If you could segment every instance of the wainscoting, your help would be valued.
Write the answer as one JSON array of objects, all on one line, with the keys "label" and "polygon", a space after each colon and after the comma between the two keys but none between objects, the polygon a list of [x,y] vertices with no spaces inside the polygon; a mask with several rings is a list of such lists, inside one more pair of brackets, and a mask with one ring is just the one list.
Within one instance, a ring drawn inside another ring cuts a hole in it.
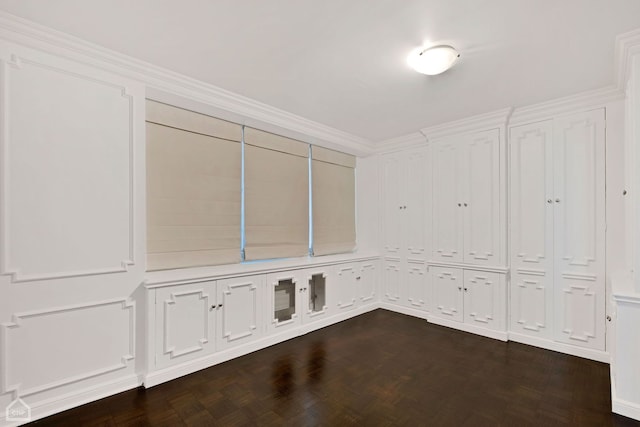
[{"label": "wainscoting", "polygon": [[34,424],[45,426],[80,425],[291,425],[474,425],[521,425],[640,426],[639,422],[611,413],[609,365],[513,342],[503,342],[431,324],[417,318],[380,309],[149,389],[138,388],[43,419]]}]

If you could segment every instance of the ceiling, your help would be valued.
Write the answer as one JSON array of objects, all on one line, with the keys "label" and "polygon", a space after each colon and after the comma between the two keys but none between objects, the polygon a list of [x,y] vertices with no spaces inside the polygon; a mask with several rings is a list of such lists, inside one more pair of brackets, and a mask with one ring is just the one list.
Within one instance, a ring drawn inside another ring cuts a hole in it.
[{"label": "ceiling", "polygon": [[[195,78],[374,142],[414,132],[421,128],[507,107],[523,106],[614,84],[614,36],[640,27],[640,0],[629,0],[213,0],[0,0],[0,9],[128,55]],[[439,76],[425,76],[414,72],[405,64],[408,52],[425,42],[453,44],[462,55],[457,65]]]}]

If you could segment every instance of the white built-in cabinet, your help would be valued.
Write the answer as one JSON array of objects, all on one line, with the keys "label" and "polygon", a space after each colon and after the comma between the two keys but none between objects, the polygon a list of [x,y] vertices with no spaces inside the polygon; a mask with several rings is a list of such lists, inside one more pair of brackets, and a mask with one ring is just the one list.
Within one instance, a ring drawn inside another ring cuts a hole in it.
[{"label": "white built-in cabinet", "polygon": [[433,260],[441,262],[450,262],[497,266],[504,264],[503,257],[504,224],[501,220],[501,201],[503,197],[500,177],[501,167],[500,144],[500,134],[498,128],[487,131],[451,136],[435,141],[433,147]]},{"label": "white built-in cabinet", "polygon": [[605,122],[604,109],[599,109],[534,123],[515,126],[510,129],[510,166],[511,188],[510,192],[511,246],[510,251],[511,273],[511,330],[520,334],[547,339],[597,350],[605,350]]},{"label": "white built-in cabinet", "polygon": [[506,165],[504,128],[489,126],[483,130],[462,132],[451,131],[432,139],[421,148],[381,155],[383,222],[382,228],[384,265],[382,301],[391,305],[424,312],[430,321],[477,332],[502,339],[506,338],[506,234]]},{"label": "white built-in cabinet", "polygon": [[310,322],[329,315],[330,311],[328,300],[327,285],[327,278],[333,276],[325,269],[318,270],[301,270],[273,273],[267,275],[267,288],[269,304],[269,317],[267,326],[269,331],[274,331],[290,329],[297,327],[304,323]]},{"label": "white built-in cabinet", "polygon": [[426,260],[430,257],[431,202],[431,151],[428,146],[418,149],[384,155],[382,159],[384,224],[383,229],[384,251],[384,264],[382,300],[420,310],[427,310],[430,290],[429,276],[427,272]]},{"label": "white built-in cabinet", "polygon": [[362,263],[339,265],[336,268],[336,285],[329,299],[332,309],[338,313],[355,309],[361,306],[373,303],[377,301],[378,289],[378,278],[379,272],[377,266],[378,262],[360,262]]},{"label": "white built-in cabinet", "polygon": [[151,350],[148,355],[148,372],[145,384],[150,386],[174,377],[163,373],[163,369],[178,366],[186,366],[185,370],[190,372],[230,358],[298,335],[370,310],[378,300],[378,260],[372,259],[279,271],[235,277],[172,283],[148,284],[146,302],[150,313],[147,319],[148,345]]},{"label": "white built-in cabinet", "polygon": [[264,276],[249,276],[239,278],[209,281],[165,287],[155,290],[154,304],[157,324],[162,326],[156,328],[155,366],[159,368],[211,354],[217,350],[223,350],[255,339],[262,334],[262,301],[264,289]]},{"label": "white built-in cabinet", "polygon": [[506,292],[505,275],[499,273],[457,268],[441,267],[431,267],[433,290],[433,313],[441,318],[478,327],[500,331],[505,329],[506,311]]}]

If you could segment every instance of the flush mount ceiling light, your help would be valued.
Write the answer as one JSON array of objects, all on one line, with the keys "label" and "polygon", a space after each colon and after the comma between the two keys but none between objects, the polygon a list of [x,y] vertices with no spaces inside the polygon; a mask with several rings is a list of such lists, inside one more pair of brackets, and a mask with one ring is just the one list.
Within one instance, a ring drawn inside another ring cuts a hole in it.
[{"label": "flush mount ceiling light", "polygon": [[451,68],[459,56],[458,52],[453,47],[446,45],[438,45],[426,49],[422,48],[415,49],[409,56],[408,63],[417,72],[428,75],[437,75]]}]

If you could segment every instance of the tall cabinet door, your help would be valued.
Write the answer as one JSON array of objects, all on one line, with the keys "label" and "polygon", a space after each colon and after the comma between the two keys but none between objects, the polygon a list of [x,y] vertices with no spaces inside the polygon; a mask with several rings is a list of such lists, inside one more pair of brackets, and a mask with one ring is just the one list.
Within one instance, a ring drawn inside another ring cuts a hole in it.
[{"label": "tall cabinet door", "polygon": [[[425,260],[427,252],[426,248],[428,224],[427,217],[427,213],[429,209],[428,202],[428,197],[431,193],[426,191],[425,185],[430,171],[428,153],[427,149],[421,149],[421,150],[409,152],[406,158],[406,184],[400,186],[406,188],[405,198],[407,198],[402,207],[404,212],[403,224],[404,240],[406,243],[406,256],[411,259],[418,260]],[[398,187],[394,190],[398,193]]]},{"label": "tall cabinet door", "polygon": [[510,253],[511,277],[511,331],[551,339],[553,334],[552,325],[554,293],[553,288],[553,223],[554,219],[553,178],[553,120],[511,128],[510,133],[510,214],[511,230]]},{"label": "tall cabinet door", "polygon": [[476,133],[469,137],[463,157],[464,183],[464,195],[462,200],[464,215],[464,262],[477,265],[502,265],[500,218],[501,195],[500,180],[500,137],[498,128],[488,131]]},{"label": "tall cabinet door", "polygon": [[432,230],[433,244],[433,258],[440,261],[459,262],[463,261],[463,206],[462,193],[463,169],[462,165],[464,157],[462,152],[465,148],[463,141],[459,137],[443,139],[433,145],[433,226]]},{"label": "tall cabinet door", "polygon": [[387,255],[396,256],[400,256],[401,249],[404,244],[402,240],[403,232],[403,228],[404,199],[403,195],[404,189],[404,170],[402,166],[401,157],[398,153],[383,156],[382,161],[383,187],[383,199],[384,213],[383,236],[384,251]]},{"label": "tall cabinet door", "polygon": [[556,340],[575,345],[601,350],[605,348],[605,149],[604,110],[600,109],[554,120],[554,182],[555,276],[556,309],[555,328]]}]

